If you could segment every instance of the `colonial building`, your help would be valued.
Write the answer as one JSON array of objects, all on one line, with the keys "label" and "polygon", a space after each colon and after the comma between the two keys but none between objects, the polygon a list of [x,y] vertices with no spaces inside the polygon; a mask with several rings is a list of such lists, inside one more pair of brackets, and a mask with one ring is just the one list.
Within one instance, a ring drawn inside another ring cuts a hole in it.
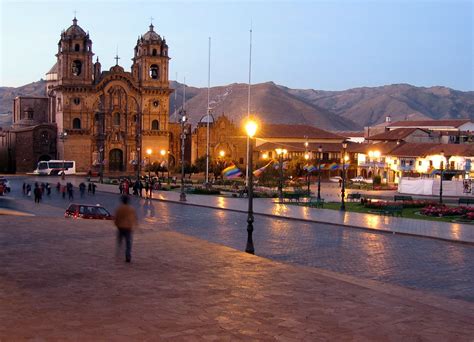
[{"label": "colonial building", "polygon": [[169,87],[168,68],[169,64],[168,47],[166,40],[154,31],[154,26],[150,25],[149,30],[138,38],[134,51],[133,63],[130,71],[126,71],[117,63],[120,57],[116,56],[116,65],[106,71],[102,71],[98,58],[93,62],[92,40],[89,35],[79,26],[75,17],[72,25],[61,33],[56,56],[57,61],[46,75],[46,98],[28,98],[22,97],[15,99],[14,108],[13,127],[1,135],[1,145],[9,144],[0,155],[2,165],[9,163],[6,168],[10,171],[32,171],[39,160],[59,159],[76,161],[76,171],[86,172],[92,169],[102,169],[104,173],[122,172],[135,173],[146,156],[148,162],[160,161],[164,158],[160,151],[170,151],[170,134],[168,125],[169,113],[169,97],[173,90]]},{"label": "colonial building", "polygon": [[72,24],[68,29],[62,32],[58,43],[57,62],[47,74],[47,93],[49,101],[49,116],[57,126],[59,137],[68,137],[64,139],[57,139],[59,159],[75,160],[77,171],[87,171],[102,164],[105,173],[118,172],[135,172],[144,151],[151,150],[150,162],[158,161],[161,157],[158,151],[169,151],[169,133],[168,129],[169,107],[169,96],[173,90],[169,88],[168,73],[169,56],[166,41],[155,32],[153,24],[149,26],[149,31],[138,38],[134,51],[133,63],[129,73],[117,63],[108,71],[102,72],[100,61],[93,62],[92,40],[89,35],[79,26],[75,17]]}]

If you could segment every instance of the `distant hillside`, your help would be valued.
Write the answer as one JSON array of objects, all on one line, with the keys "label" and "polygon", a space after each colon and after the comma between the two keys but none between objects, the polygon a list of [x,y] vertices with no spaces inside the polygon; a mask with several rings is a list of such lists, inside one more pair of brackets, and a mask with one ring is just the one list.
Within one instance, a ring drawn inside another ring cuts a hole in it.
[{"label": "distant hillside", "polygon": [[0,87],[0,126],[7,126],[11,124],[11,117],[13,109],[13,99],[17,96],[46,96],[45,85],[45,80],[40,80],[17,88],[11,87]]},{"label": "distant hillside", "polygon": [[[362,127],[353,122],[334,114],[329,111],[295,96],[277,86],[272,82],[253,85],[251,89],[251,113],[257,113],[259,118],[264,122],[286,124],[299,124],[310,125],[333,130],[340,130],[357,129]],[[225,114],[237,123],[247,115],[248,88],[247,84],[233,84],[225,86],[210,88],[210,105],[213,116],[218,116]],[[188,115],[193,123],[198,122],[207,112],[207,88],[197,89],[193,88],[186,92],[187,101],[186,106]],[[178,107],[182,106],[182,85],[178,89]],[[171,104],[171,113],[174,113],[174,100]]]},{"label": "distant hillside", "polygon": [[341,91],[300,90],[281,87],[290,93],[309,102],[327,109],[345,118],[362,123],[366,126],[383,122],[386,116],[390,115],[393,121],[409,119],[461,119],[465,118],[474,119],[474,92],[463,92],[444,87],[417,87],[406,84],[397,84],[370,88],[369,87],[357,88]]},{"label": "distant hillside", "polygon": [[[474,92],[463,92],[444,87],[417,87],[406,84],[401,84],[373,87],[356,88],[343,91],[325,91],[309,89],[292,89],[269,82],[251,86],[251,111],[267,122],[287,124],[303,124],[331,130],[359,130],[363,127],[383,122],[388,114],[394,121],[409,119],[456,119],[465,118],[474,119]],[[225,114],[237,123],[247,114],[247,85],[234,83],[226,86],[212,87],[210,93],[211,109],[214,116]],[[0,126],[10,124],[13,98],[20,95],[45,96],[45,82],[41,80],[18,88],[0,87]],[[186,87],[186,108],[192,123],[198,122],[207,112],[207,88]],[[183,86],[179,83],[171,80],[170,84],[177,92],[170,97],[170,112],[171,120],[175,120],[175,107],[181,108],[183,97]]]}]

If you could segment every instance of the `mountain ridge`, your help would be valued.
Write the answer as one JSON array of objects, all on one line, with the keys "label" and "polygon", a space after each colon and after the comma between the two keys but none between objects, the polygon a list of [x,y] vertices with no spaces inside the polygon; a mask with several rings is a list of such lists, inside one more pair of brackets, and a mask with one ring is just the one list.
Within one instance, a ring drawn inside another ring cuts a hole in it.
[{"label": "mountain ridge", "polygon": [[[272,123],[309,125],[330,130],[361,130],[364,126],[375,125],[384,121],[386,116],[390,115],[393,121],[412,119],[474,119],[474,91],[460,91],[444,86],[418,87],[405,83],[400,83],[374,87],[360,87],[337,91],[331,91],[312,89],[294,89],[268,81],[268,82],[251,85],[251,114],[257,114],[262,121]],[[248,85],[244,83],[232,83],[227,85],[215,86],[210,89],[210,102],[211,112],[215,117],[224,114],[237,123],[247,115]],[[0,126],[10,125],[14,96],[45,96],[45,81],[41,80],[19,87],[0,87]],[[186,86],[186,110],[191,122],[195,124],[207,114],[207,88],[201,88]],[[175,121],[183,100],[183,84],[171,80],[169,85],[177,91],[170,96],[170,120]]]}]

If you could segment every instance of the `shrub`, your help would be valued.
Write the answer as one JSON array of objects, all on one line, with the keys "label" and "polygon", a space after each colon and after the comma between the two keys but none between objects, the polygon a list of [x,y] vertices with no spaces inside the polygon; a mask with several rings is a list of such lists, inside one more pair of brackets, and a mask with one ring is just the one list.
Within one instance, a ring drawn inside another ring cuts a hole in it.
[{"label": "shrub", "polygon": [[445,205],[429,205],[421,210],[420,213],[427,216],[441,217],[448,216],[464,216],[469,210],[465,207],[448,207]]},{"label": "shrub", "polygon": [[196,188],[189,192],[195,194],[213,195],[219,195],[220,193],[221,192],[217,189],[212,189],[200,188]]},{"label": "shrub", "polygon": [[374,187],[376,185],[380,185],[381,183],[381,176],[377,175],[373,177],[373,183]]},{"label": "shrub", "polygon": [[382,209],[388,206],[401,205],[405,208],[422,208],[428,206],[434,206],[438,203],[437,202],[428,200],[416,200],[399,202],[391,201],[373,201],[363,198],[362,197],[361,202],[366,208]]}]

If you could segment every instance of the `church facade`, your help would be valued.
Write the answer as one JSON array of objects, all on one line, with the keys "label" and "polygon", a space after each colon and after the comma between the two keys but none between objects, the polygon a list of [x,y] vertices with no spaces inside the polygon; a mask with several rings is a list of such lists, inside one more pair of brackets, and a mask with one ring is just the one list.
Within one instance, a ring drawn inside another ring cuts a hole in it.
[{"label": "church facade", "polygon": [[168,46],[165,39],[155,32],[152,23],[147,32],[139,37],[136,43],[131,71],[125,71],[118,63],[107,71],[102,71],[99,60],[93,61],[92,41],[89,35],[79,26],[75,17],[73,23],[68,29],[62,32],[58,45],[56,63],[46,75],[46,81],[48,105],[47,121],[57,126],[57,159],[72,160],[76,161],[76,169],[80,172],[102,169],[103,173],[135,173],[141,161],[147,158],[147,162],[161,161],[160,150],[169,151],[169,97],[173,90],[169,86],[168,70],[169,65]]}]

